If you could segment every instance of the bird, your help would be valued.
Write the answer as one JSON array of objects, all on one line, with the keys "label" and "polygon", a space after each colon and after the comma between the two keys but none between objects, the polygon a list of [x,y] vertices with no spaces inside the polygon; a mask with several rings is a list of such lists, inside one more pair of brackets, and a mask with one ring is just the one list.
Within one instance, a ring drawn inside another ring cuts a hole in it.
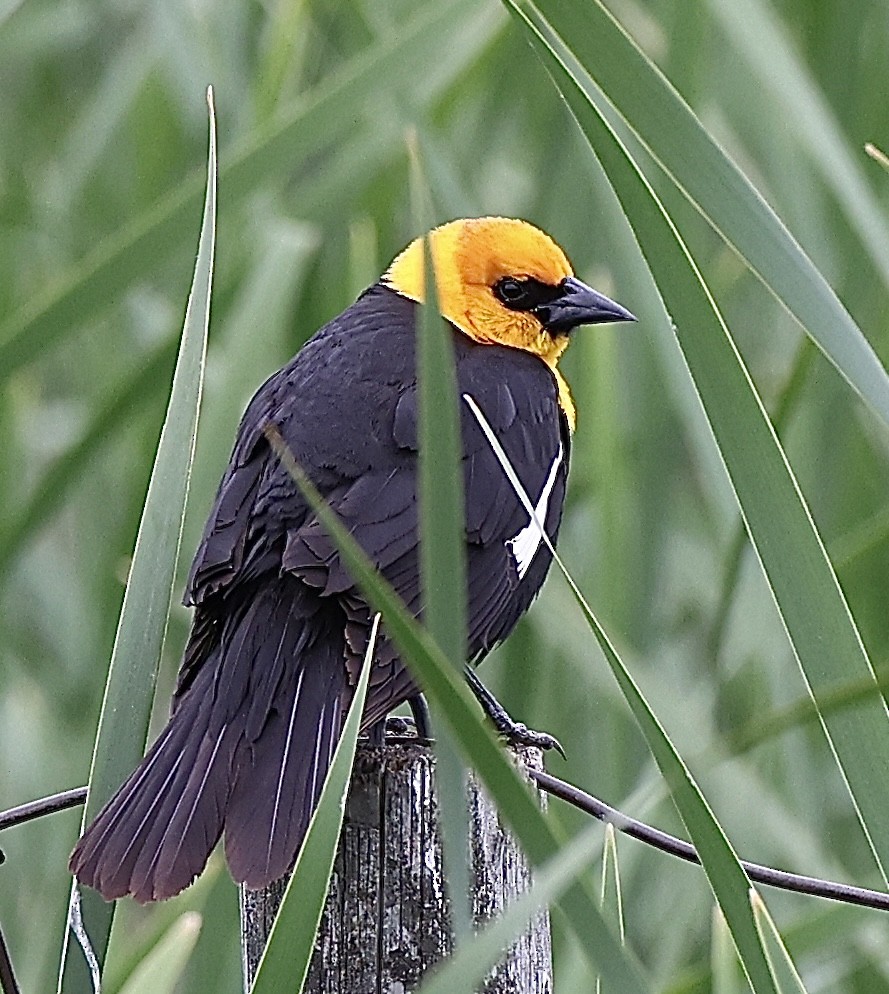
[{"label": "bird", "polygon": [[[232,879],[258,889],[285,875],[295,861],[335,749],[368,644],[373,614],[333,543],[269,443],[271,427],[413,616],[422,617],[418,537],[418,453],[416,343],[419,305],[425,300],[425,244],[434,263],[438,305],[451,333],[457,386],[464,490],[469,670],[509,634],[541,588],[552,558],[540,526],[552,543],[558,538],[576,409],[557,363],[580,325],[636,320],[629,310],[577,279],[564,252],[547,234],[523,219],[486,217],[452,220],[408,244],[377,282],[312,336],[293,358],[261,386],[247,406],[188,576],[184,604],[195,609],[167,723],[139,765],[86,829],[69,859],[73,876],[111,901],[129,894],[140,903],[168,899],[198,877],[221,836]],[[390,711],[421,693],[411,671],[384,637],[376,644],[361,729],[378,728]],[[497,440],[537,512],[530,516],[491,447],[489,435]],[[513,723],[499,712],[499,731],[546,745],[556,740]],[[473,680],[483,706],[493,699]]]}]

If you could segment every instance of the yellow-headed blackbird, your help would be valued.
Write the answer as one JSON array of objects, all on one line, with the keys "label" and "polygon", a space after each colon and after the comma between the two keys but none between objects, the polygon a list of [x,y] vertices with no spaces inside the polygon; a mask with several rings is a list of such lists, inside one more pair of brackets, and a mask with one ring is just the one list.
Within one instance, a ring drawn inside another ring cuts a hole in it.
[{"label": "yellow-headed blackbird", "polygon": [[[233,879],[257,888],[285,874],[295,858],[325,777],[367,644],[371,614],[331,541],[268,444],[264,429],[272,425],[369,557],[417,616],[421,599],[418,555],[416,317],[424,286],[423,241],[417,240],[398,256],[380,280],[313,336],[294,358],[259,389],[247,409],[188,579],[185,603],[196,608],[169,721],[140,765],[95,819],[75,848],[70,865],[76,877],[110,899],[129,894],[139,901],[162,900],[179,892],[199,874],[222,833]],[[440,308],[452,327],[462,424],[469,656],[474,663],[509,634],[542,585],[552,557],[494,453],[485,432],[496,435],[550,537],[556,539],[562,510],[575,408],[557,363],[577,325],[633,320],[631,313],[575,278],[565,254],[549,237],[522,220],[485,218],[451,222],[430,233]],[[368,729],[419,692],[409,671],[384,639],[376,652],[363,724]]]}]

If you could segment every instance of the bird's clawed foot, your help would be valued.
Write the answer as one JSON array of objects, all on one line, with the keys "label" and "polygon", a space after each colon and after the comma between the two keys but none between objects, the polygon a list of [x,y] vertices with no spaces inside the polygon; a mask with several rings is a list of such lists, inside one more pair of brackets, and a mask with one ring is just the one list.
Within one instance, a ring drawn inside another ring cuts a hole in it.
[{"label": "bird's clawed foot", "polygon": [[505,722],[494,722],[496,731],[511,744],[535,747],[544,751],[555,750],[565,759],[567,758],[562,745],[556,737],[548,733],[528,728],[524,723],[513,721],[504,710]]},{"label": "bird's clawed foot", "polygon": [[[469,686],[484,712],[491,721],[497,734],[513,745],[535,747],[545,751],[555,750],[565,759],[565,752],[558,739],[551,734],[528,728],[524,723],[514,721],[505,709],[481,682],[473,670],[467,666],[466,677]],[[371,727],[368,734],[372,744],[382,746],[386,737],[401,739],[408,737],[427,743],[432,741],[428,706],[421,693],[407,699],[413,717],[390,716]]]},{"label": "bird's clawed foot", "polygon": [[466,667],[467,682],[482,709],[492,722],[497,733],[512,744],[535,747],[544,751],[555,750],[564,758],[566,758],[564,750],[558,739],[548,733],[530,729],[524,724],[513,720],[506,710],[482,683],[472,668]]}]

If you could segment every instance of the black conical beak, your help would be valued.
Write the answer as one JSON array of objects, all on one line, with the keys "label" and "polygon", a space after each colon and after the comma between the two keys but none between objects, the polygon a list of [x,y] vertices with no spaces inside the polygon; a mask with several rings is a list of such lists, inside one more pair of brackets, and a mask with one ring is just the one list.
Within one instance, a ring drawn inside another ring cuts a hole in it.
[{"label": "black conical beak", "polygon": [[572,276],[568,276],[559,285],[559,294],[553,299],[534,308],[533,312],[549,331],[565,333],[580,325],[636,321],[636,317],[624,307]]}]

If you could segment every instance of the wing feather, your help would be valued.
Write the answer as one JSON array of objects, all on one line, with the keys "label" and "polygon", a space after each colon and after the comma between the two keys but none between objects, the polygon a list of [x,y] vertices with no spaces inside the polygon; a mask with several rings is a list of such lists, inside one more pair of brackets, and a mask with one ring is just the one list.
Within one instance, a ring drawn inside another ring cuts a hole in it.
[{"label": "wing feather", "polygon": [[[508,635],[544,582],[550,554],[530,537],[519,547],[524,558],[519,562],[514,544],[530,521],[472,413],[461,409],[467,543],[469,656],[477,660]],[[557,386],[551,372],[535,357],[506,348],[468,345],[455,338],[459,389],[472,395],[484,412],[533,499],[545,504],[547,533],[555,540],[560,522],[567,473],[566,424],[559,408]],[[387,459],[330,497],[330,504],[382,574],[416,617],[422,616],[418,545],[416,388],[413,384],[399,395],[392,418],[392,448]],[[319,520],[311,517],[287,532],[282,566],[323,592],[350,601],[348,639],[353,678],[366,643],[371,616]],[[417,689],[384,639],[376,663],[386,679],[372,681],[365,718],[368,722],[379,717]]]}]

